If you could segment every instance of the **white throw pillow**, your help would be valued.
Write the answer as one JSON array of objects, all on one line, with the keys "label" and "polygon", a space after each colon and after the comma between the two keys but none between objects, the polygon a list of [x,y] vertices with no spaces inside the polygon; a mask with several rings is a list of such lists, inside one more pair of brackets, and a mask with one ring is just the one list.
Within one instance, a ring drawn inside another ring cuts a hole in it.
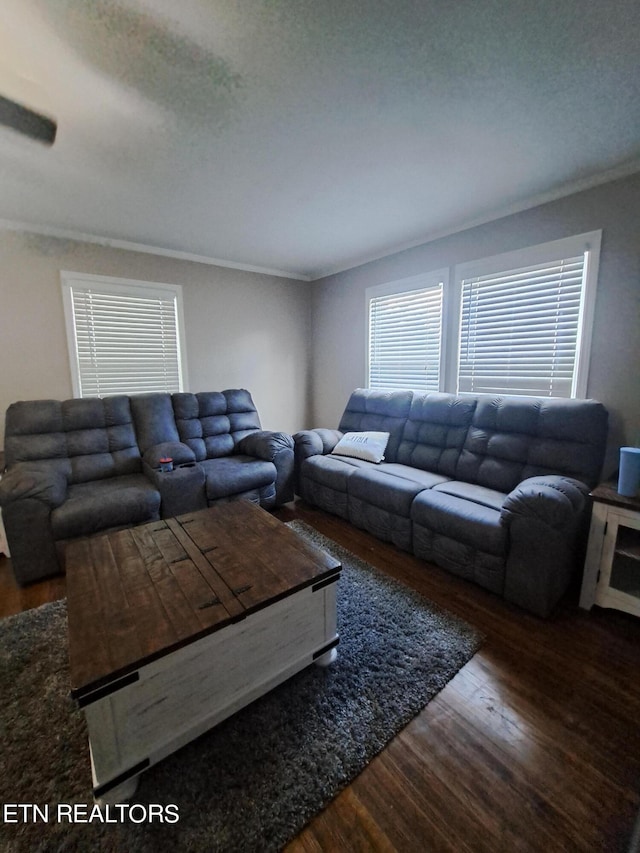
[{"label": "white throw pillow", "polygon": [[345,434],[331,452],[332,454],[352,457],[376,463],[380,463],[384,459],[384,455],[390,435],[388,432],[381,432],[369,431],[367,432],[349,432]]}]

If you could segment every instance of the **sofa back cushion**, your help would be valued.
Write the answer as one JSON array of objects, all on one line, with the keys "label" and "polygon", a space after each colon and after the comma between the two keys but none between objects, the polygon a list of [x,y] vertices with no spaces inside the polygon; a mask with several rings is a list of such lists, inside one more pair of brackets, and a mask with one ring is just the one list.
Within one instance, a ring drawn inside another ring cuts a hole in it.
[{"label": "sofa back cushion", "polygon": [[151,447],[168,442],[178,442],[180,438],[174,415],[171,393],[149,393],[130,397],[132,414],[134,420],[138,444],[142,455]]},{"label": "sofa back cushion", "polygon": [[607,411],[601,403],[591,400],[497,397],[477,397],[474,415],[455,471],[457,479],[509,493],[522,480],[536,475],[558,474],[578,479],[591,486],[597,482],[603,462],[607,433]]},{"label": "sofa back cushion", "polygon": [[260,420],[250,393],[243,389],[232,389],[220,392],[186,393],[177,393],[172,395],[173,408],[180,441],[188,445],[193,450],[197,461],[231,455],[241,438],[261,428]]},{"label": "sofa back cushion", "polygon": [[16,402],[7,408],[5,438],[5,461],[8,466],[21,461],[46,461],[63,470],[70,483],[79,483],[125,474],[138,473],[141,469],[141,459],[133,424],[129,398],[125,396],[73,399],[64,401],[42,400]]},{"label": "sofa back cushion", "polygon": [[455,478],[458,463],[476,407],[476,399],[441,393],[415,394],[399,447],[397,458],[399,463]]},{"label": "sofa back cushion", "polygon": [[388,432],[390,436],[385,452],[385,462],[396,462],[399,445],[405,423],[410,411],[413,395],[412,391],[383,391],[364,389],[356,389],[351,395],[339,424],[339,430],[343,432],[360,432],[369,431]]}]

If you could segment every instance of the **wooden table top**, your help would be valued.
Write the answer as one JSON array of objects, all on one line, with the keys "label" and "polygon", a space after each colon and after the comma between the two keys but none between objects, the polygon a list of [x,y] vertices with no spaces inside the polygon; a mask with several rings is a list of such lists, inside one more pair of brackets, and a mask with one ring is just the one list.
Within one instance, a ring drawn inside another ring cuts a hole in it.
[{"label": "wooden table top", "polygon": [[69,542],[65,551],[72,697],[77,698],[122,677],[144,665],[299,590],[340,572],[340,562],[308,542],[260,507],[248,501],[234,501],[181,516]]},{"label": "wooden table top", "polygon": [[608,504],[617,506],[634,511],[640,511],[640,496],[629,497],[619,494],[616,489],[617,483],[613,482],[602,482],[591,493],[591,497],[595,500]]}]

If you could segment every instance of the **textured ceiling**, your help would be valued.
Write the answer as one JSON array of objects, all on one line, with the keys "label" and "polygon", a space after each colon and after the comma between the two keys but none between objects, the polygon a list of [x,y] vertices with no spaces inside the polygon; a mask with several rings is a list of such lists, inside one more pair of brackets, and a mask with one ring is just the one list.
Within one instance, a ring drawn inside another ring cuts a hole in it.
[{"label": "textured ceiling", "polygon": [[14,223],[136,243],[312,278],[525,206],[538,199],[600,180],[604,172],[640,170],[640,4],[635,0],[455,0],[121,0],[4,0],[0,35],[0,94],[21,98],[58,119],[58,136],[51,149],[0,127],[0,218]]}]

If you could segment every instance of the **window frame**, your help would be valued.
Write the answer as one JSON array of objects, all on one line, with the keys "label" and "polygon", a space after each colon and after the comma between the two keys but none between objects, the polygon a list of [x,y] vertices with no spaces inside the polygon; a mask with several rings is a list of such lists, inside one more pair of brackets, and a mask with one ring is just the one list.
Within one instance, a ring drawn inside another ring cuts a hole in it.
[{"label": "window frame", "polygon": [[[82,389],[76,331],[76,320],[73,303],[73,288],[80,289],[81,285],[94,286],[95,290],[107,293],[119,293],[134,296],[143,296],[163,298],[172,297],[175,301],[177,336],[177,348],[179,391],[188,390],[187,379],[188,375],[186,353],[182,285],[130,279],[69,271],[61,271],[60,276],[72,386],[73,397],[82,398]],[[132,392],[123,391],[113,391],[113,395],[122,394],[129,396]]]},{"label": "window frame", "polygon": [[443,373],[447,335],[446,330],[446,306],[449,278],[449,268],[444,268],[423,273],[419,275],[368,287],[365,293],[366,338],[365,343],[365,387],[370,383],[371,331],[371,300],[377,297],[408,293],[415,291],[432,288],[442,285],[442,301],[440,331],[440,342],[438,380],[438,391],[443,390]]},{"label": "window frame", "polygon": [[[450,344],[447,355],[448,368],[447,387],[453,393],[462,395],[474,393],[458,390],[461,337],[463,280],[473,277],[499,273],[544,263],[563,257],[571,257],[586,253],[584,272],[584,285],[581,295],[576,346],[576,361],[570,398],[583,399],[587,397],[588,378],[591,350],[602,231],[598,230],[552,241],[456,265],[453,274],[455,307],[451,321],[455,326],[455,334],[450,335]],[[511,394],[507,391],[499,393],[503,396],[527,396]]]},{"label": "window frame", "polygon": [[[439,391],[473,396],[473,392],[458,391],[458,378],[461,338],[463,280],[471,277],[492,274],[548,262],[559,257],[573,257],[588,251],[585,261],[584,284],[581,299],[576,346],[576,365],[573,378],[571,398],[586,399],[587,393],[599,269],[602,230],[595,230],[453,265],[449,268],[428,271],[423,274],[365,288],[366,345],[365,350],[365,385],[369,383],[370,369],[370,299],[375,296],[406,292],[443,281]],[[519,397],[524,396],[503,391],[499,395]]]}]

